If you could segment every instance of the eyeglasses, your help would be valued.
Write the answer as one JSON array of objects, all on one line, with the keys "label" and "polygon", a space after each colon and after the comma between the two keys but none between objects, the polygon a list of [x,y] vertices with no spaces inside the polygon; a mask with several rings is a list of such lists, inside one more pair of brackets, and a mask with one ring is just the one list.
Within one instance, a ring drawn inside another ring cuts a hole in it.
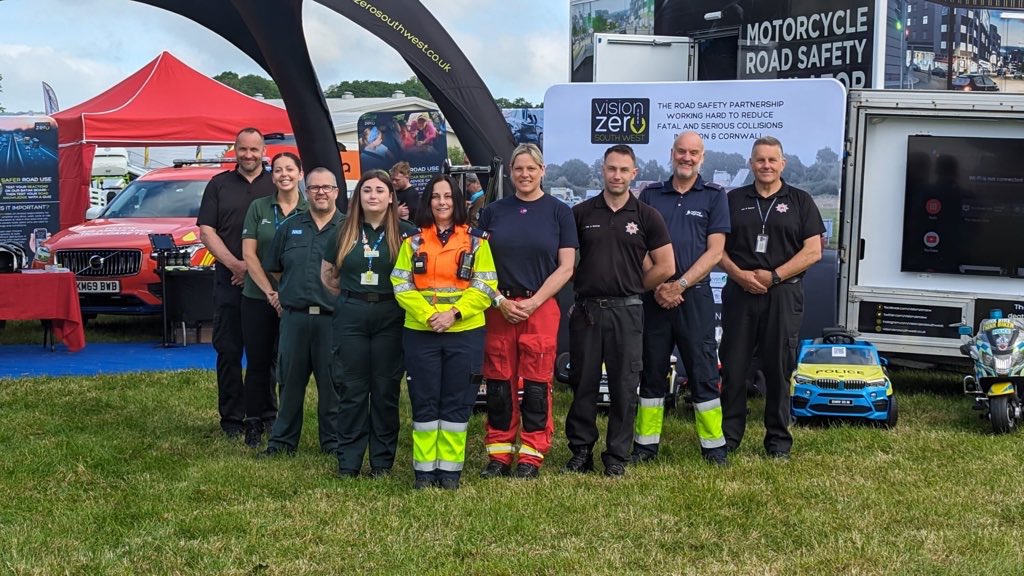
[{"label": "eyeglasses", "polygon": [[338,189],[338,186],[330,185],[310,185],[312,186],[307,186],[307,190],[314,194],[320,193],[321,192],[328,193],[334,190]]}]

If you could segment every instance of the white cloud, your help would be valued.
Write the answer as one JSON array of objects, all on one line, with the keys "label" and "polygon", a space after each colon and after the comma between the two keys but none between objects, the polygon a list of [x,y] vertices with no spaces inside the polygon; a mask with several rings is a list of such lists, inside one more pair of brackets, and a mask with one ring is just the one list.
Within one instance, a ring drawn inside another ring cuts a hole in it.
[{"label": "white cloud", "polygon": [[119,66],[79,57],[65,52],[60,52],[48,47],[0,44],[0,71],[3,75],[1,101],[8,112],[27,111],[40,111],[44,110],[41,82],[46,81],[53,87],[63,106],[68,107],[95,95],[122,79],[124,75]]}]

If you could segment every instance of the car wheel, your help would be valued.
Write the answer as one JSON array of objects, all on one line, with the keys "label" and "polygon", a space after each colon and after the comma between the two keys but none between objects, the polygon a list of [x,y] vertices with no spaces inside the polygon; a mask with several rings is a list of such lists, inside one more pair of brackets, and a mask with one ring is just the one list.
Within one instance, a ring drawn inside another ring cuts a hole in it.
[{"label": "car wheel", "polygon": [[1016,407],[1009,397],[1004,395],[991,398],[989,401],[990,409],[990,417],[994,433],[1003,434],[1011,432],[1015,430],[1017,426]]},{"label": "car wheel", "polygon": [[895,395],[891,395],[890,400],[888,414],[884,424],[885,427],[891,429],[897,425],[899,414],[899,409],[897,399]]},{"label": "car wheel", "polygon": [[570,365],[568,352],[564,352],[558,355],[555,364],[555,379],[562,384],[569,385],[569,373]]}]

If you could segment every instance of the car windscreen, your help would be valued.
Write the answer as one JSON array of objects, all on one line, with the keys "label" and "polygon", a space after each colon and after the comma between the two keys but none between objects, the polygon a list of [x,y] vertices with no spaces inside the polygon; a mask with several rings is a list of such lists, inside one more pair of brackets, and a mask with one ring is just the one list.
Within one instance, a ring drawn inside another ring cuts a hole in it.
[{"label": "car windscreen", "polygon": [[855,365],[877,365],[878,363],[871,349],[841,346],[815,346],[805,348],[798,362],[802,364],[832,364]]},{"label": "car windscreen", "polygon": [[967,86],[970,82],[970,78],[966,77],[958,77],[953,79],[952,84],[955,86]]},{"label": "car windscreen", "polygon": [[202,196],[206,186],[207,181],[167,180],[163,181],[157,180],[146,181],[137,179],[117,195],[101,216],[103,218],[191,218],[197,217]]}]

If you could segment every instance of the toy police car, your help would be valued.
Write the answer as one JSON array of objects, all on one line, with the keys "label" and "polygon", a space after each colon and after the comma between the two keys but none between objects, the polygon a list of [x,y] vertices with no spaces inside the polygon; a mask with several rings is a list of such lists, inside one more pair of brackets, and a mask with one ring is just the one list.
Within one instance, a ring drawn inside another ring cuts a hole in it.
[{"label": "toy police car", "polygon": [[866,419],[889,427],[895,426],[898,418],[898,406],[888,374],[875,346],[867,341],[856,339],[856,333],[840,328],[825,328],[822,338],[801,341],[797,366],[791,377],[792,415],[796,422],[818,417]]}]

